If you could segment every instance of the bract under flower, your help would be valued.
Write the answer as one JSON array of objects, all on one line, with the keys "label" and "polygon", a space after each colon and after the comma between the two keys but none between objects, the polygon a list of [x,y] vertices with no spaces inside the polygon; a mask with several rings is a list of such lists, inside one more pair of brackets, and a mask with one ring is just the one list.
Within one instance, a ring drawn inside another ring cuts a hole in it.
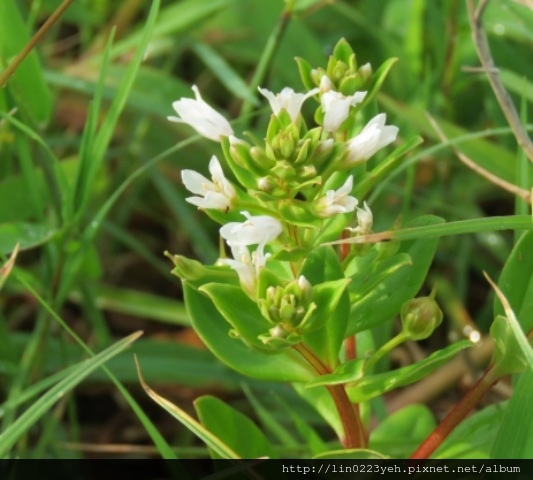
[{"label": "bract under flower", "polygon": [[200,196],[189,197],[185,200],[203,209],[213,209],[225,211],[229,209],[233,200],[236,196],[236,191],[229,181],[225,177],[221,166],[216,156],[213,156],[209,164],[209,170],[212,176],[212,182],[198,172],[191,170],[182,170],[182,179],[185,186],[189,191]]},{"label": "bract under flower", "polygon": [[179,117],[169,116],[168,120],[175,122],[188,124],[193,128],[201,135],[209,139],[216,141],[220,141],[220,136],[232,136],[234,132],[228,121],[219,113],[210,106],[203,100],[197,87],[193,84],[192,89],[195,93],[196,99],[184,98],[174,102],[172,105]]}]

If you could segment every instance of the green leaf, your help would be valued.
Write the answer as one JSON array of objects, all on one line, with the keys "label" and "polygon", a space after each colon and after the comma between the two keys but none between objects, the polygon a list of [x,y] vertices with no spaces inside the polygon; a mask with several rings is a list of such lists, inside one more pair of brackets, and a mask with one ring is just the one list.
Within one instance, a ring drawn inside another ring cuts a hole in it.
[{"label": "green leaf", "polygon": [[44,224],[24,222],[13,222],[9,223],[0,224],[0,252],[7,254],[14,250],[16,244],[20,244],[20,249],[25,250],[37,247],[49,241],[56,232],[56,229]]},{"label": "green leaf", "polygon": [[147,394],[157,403],[199,438],[221,458],[228,459],[236,459],[241,458],[233,450],[220,439],[182,409],[176,405],[159,395],[146,384],[143,378],[137,359],[135,359],[137,364],[137,369],[141,385]]},{"label": "green leaf", "polygon": [[[491,405],[476,412],[464,419],[446,438],[431,457],[434,459],[465,459],[506,458],[498,454],[492,455],[491,450],[495,441],[498,437],[498,432],[503,418],[507,409],[507,402],[498,404]],[[509,441],[514,439],[514,432],[512,436],[502,437],[504,445],[508,445]]]},{"label": "green leaf", "polygon": [[463,340],[450,345],[445,348],[435,352],[425,359],[412,365],[378,375],[368,375],[355,382],[347,387],[348,395],[351,401],[356,403],[364,401],[399,387],[414,383],[425,377],[446,363],[460,351],[473,345],[469,340]]},{"label": "green leaf", "polygon": [[[519,322],[525,332],[528,332],[533,326],[533,231],[529,231],[524,233],[514,247],[504,266],[499,280],[498,285],[504,295],[507,299]],[[504,309],[502,304],[497,297],[494,301],[494,314],[496,318],[499,315],[504,315]]]},{"label": "green leaf", "polygon": [[370,434],[369,448],[383,453],[394,458],[407,458],[415,451],[418,446],[433,430],[437,426],[434,417],[430,409],[423,405],[413,404],[405,407],[393,413],[378,425]]},{"label": "green leaf", "polygon": [[304,382],[310,380],[316,375],[312,369],[298,353],[292,349],[287,349],[274,353],[266,353],[257,349],[253,350],[242,341],[232,338],[228,334],[230,325],[218,311],[211,300],[206,296],[185,282],[184,287],[185,300],[194,328],[207,346],[220,360],[242,374],[258,379],[291,382]]},{"label": "green leaf", "polygon": [[[313,287],[314,302],[316,303],[317,309],[312,315],[309,321],[313,328],[312,333],[304,335],[304,340],[323,361],[332,368],[338,364],[339,352],[344,341],[347,322],[350,311],[350,306],[349,297],[346,288],[349,283],[349,279],[341,279],[337,281],[326,282]],[[317,323],[322,323],[322,328],[315,331],[314,328]]]},{"label": "green leaf", "polygon": [[305,385],[309,388],[316,386],[348,383],[347,391],[351,401],[357,403],[368,400],[399,387],[413,383],[423,378],[444,364],[460,351],[471,346],[472,342],[464,340],[450,345],[443,349],[435,352],[425,359],[412,365],[388,372],[380,374],[361,377],[361,373],[358,367],[361,361],[360,359],[344,363],[335,373],[321,376]]},{"label": "green leaf", "polygon": [[394,65],[399,59],[397,58],[390,58],[383,63],[374,74],[372,78],[373,82],[364,100],[363,105],[367,105],[370,101],[371,102],[380,90],[383,83]]},{"label": "green leaf", "polygon": [[[7,82],[10,91],[14,97],[17,105],[24,113],[29,115],[34,121],[43,124],[49,120],[53,105],[51,93],[44,79],[43,72],[36,51],[31,51]],[[0,5],[0,63],[7,65],[26,45],[30,39],[26,26],[13,0],[1,0]]]},{"label": "green leaf", "polygon": [[[351,309],[350,322],[347,329],[347,335],[371,328],[387,321],[399,314],[402,304],[415,296],[422,286],[434,256],[438,241],[437,239],[422,239],[412,241],[402,242],[400,246],[400,253],[407,253],[412,261],[412,265],[400,269],[387,278],[362,298],[352,303]],[[409,226],[418,227],[432,225],[437,225],[443,223],[443,219],[435,216],[424,216],[419,218]]]},{"label": "green leaf", "polygon": [[314,301],[318,307],[310,321],[318,315],[323,324],[322,328],[310,334],[305,335],[305,341],[323,361],[331,367],[335,367],[338,362],[338,357],[345,335],[350,306],[349,297],[346,290],[350,280],[345,278],[339,258],[331,247],[321,247],[312,251],[306,260],[300,272],[313,286]]},{"label": "green leaf", "polygon": [[[199,288],[200,292],[207,294],[217,309],[225,319],[236,331],[241,338],[248,344],[260,349],[266,349],[263,343],[259,338],[259,336],[267,333],[272,326],[263,316],[260,311],[257,304],[249,298],[240,286],[227,285],[216,283],[210,283]],[[238,304],[238,308],[234,307]]]},{"label": "green leaf", "polygon": [[533,410],[531,406],[533,403],[533,371],[528,371],[522,375],[517,383],[510,401],[505,412],[492,449],[490,453],[492,458],[511,459],[529,459],[533,458]]},{"label": "green leaf", "polygon": [[495,342],[495,346],[493,354],[493,370],[497,379],[505,376],[524,372],[528,365],[530,369],[533,369],[533,353],[526,340],[525,345],[519,340],[525,336],[518,326],[518,332],[514,329],[511,321],[507,317],[499,315],[493,322],[490,329],[490,334]]},{"label": "green leaf", "polygon": [[[278,458],[272,446],[257,425],[244,415],[217,398],[212,396],[203,396],[194,402],[196,410],[202,424],[242,458],[257,458],[261,457]],[[215,452],[211,452],[213,458],[222,458]]]},{"label": "green leaf", "polygon": [[[206,19],[211,19],[218,11],[227,6],[230,2],[229,0],[186,0],[177,3],[173,3],[162,9],[154,29],[153,41],[169,35],[175,35],[192,28],[200,22]],[[114,46],[111,52],[111,58],[127,54],[139,46],[143,31],[136,31],[123,39]]]},{"label": "green leaf", "polygon": [[94,370],[102,365],[126,348],[140,336],[143,332],[136,332],[113,345],[97,355],[80,363],[70,374],[58,383],[41,397],[0,434],[0,458],[5,457],[13,446],[20,438],[25,433],[44,415],[51,409],[54,404],[64,396],[66,392],[72,389]]},{"label": "green leaf", "polygon": [[377,258],[380,254],[379,250],[375,250],[362,257],[355,257],[347,268],[347,273],[351,270],[356,269],[355,273],[350,276],[352,280],[349,286],[349,289],[352,301],[358,301],[369,294],[390,276],[403,267],[412,265],[411,259],[407,253],[400,253],[388,258],[381,260]]},{"label": "green leaf", "polygon": [[345,449],[343,450],[334,450],[323,453],[315,456],[313,459],[326,459],[347,460],[352,459],[356,460],[375,459],[387,459],[388,457],[384,455],[379,452],[367,449]]},{"label": "green leaf", "polygon": [[216,50],[206,43],[200,42],[192,44],[193,50],[211,71],[229,91],[234,96],[248,102],[257,108],[259,102],[254,94],[250,92],[248,84],[242,78],[234,69]]}]

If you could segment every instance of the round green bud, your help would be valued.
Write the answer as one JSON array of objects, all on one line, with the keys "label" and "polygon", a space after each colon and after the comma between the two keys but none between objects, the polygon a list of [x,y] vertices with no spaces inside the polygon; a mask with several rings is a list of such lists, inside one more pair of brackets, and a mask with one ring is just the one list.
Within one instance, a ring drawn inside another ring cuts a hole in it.
[{"label": "round green bud", "polygon": [[428,338],[441,323],[443,318],[443,314],[433,297],[420,297],[405,302],[401,309],[401,316],[403,332],[408,339],[415,340],[422,340]]}]

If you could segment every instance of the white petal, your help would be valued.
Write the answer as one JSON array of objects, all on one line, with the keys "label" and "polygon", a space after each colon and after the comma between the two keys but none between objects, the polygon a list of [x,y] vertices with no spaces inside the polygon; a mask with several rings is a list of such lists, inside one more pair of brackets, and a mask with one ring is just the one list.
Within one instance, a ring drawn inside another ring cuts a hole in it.
[{"label": "white petal", "polygon": [[213,184],[208,179],[199,173],[193,170],[185,169],[187,170],[182,170],[181,175],[184,186],[191,192],[199,195],[203,195],[207,192],[206,185]]},{"label": "white petal", "polygon": [[193,128],[201,135],[212,140],[219,141],[221,136],[230,136],[234,133],[228,121],[219,113],[211,107],[203,100],[195,84],[192,88],[195,94],[196,99],[184,98],[174,102],[172,105],[179,117],[171,116],[167,117],[170,121],[188,124]]}]

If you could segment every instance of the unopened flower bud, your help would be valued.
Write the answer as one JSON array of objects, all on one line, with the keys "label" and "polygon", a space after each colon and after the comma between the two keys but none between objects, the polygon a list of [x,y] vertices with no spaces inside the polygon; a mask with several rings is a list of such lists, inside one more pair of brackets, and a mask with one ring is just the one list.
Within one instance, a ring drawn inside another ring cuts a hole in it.
[{"label": "unopened flower bud", "polygon": [[401,316],[403,332],[408,339],[415,340],[422,340],[428,338],[441,323],[443,318],[443,313],[432,296],[412,299],[403,304],[401,311]]}]

